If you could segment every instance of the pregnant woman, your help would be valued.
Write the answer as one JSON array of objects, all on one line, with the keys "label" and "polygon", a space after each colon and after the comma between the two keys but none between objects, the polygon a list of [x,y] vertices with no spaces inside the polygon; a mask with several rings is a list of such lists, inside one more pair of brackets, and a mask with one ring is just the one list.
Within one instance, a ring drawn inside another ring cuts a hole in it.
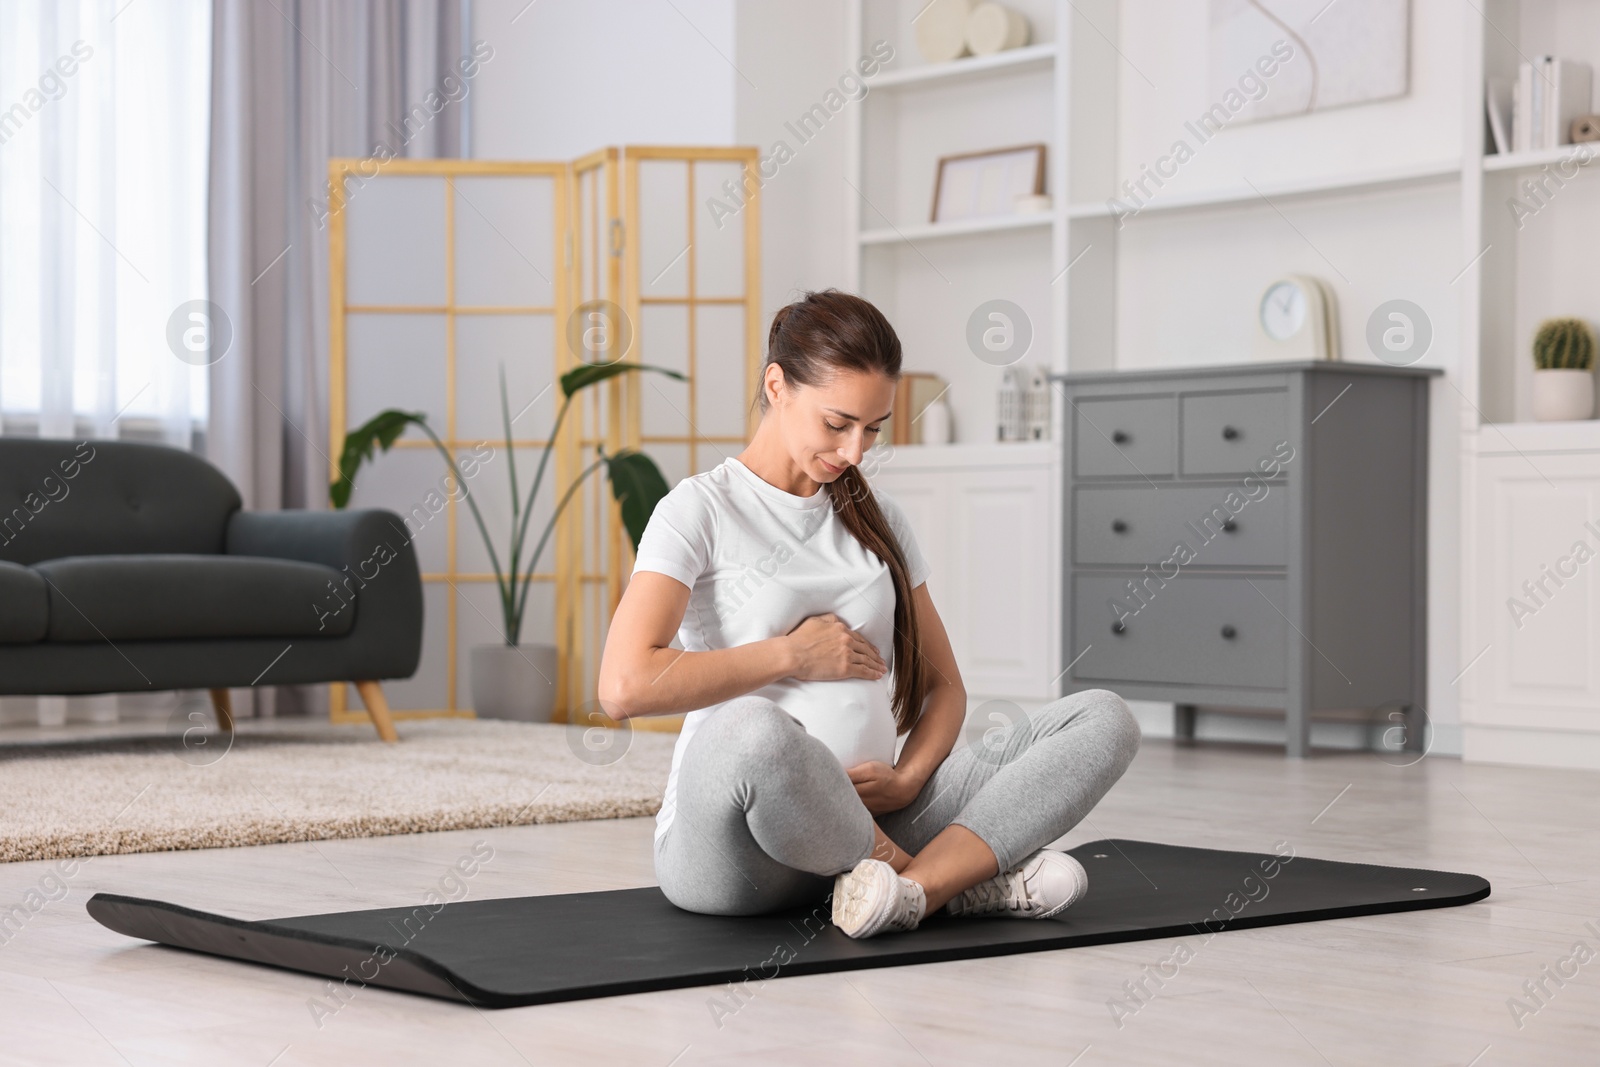
[{"label": "pregnant woman", "polygon": [[655,830],[655,870],[665,896],[681,909],[719,915],[758,914],[832,899],[832,921],[851,938],[913,929],[933,910],[959,916],[1051,917],[1083,895],[1087,874],[1071,855],[1043,848],[1076,826],[1124,772],[1138,747],[1140,731],[1122,699],[1105,689],[1075,693],[988,735],[982,745],[959,745],[967,698],[947,636],[924,582],[930,570],[898,505],[869,485],[857,467],[888,419],[901,366],[901,343],[883,314],[860,297],[829,289],[779,309],[770,326],[757,432],[740,455],[679,483],[656,507],[643,536],[631,578],[611,624],[599,676],[600,703],[613,718],[686,712]]}]

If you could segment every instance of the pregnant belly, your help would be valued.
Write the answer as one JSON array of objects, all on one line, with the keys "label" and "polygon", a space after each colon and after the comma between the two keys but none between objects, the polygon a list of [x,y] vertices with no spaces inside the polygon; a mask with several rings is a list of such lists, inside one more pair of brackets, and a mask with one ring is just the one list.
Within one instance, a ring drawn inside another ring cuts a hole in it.
[{"label": "pregnant belly", "polygon": [[881,680],[849,679],[830,681],[804,681],[789,679],[764,688],[759,694],[772,700],[801,723],[811,735],[823,741],[846,769],[873,760],[893,764],[896,738],[891,699],[887,676]]}]

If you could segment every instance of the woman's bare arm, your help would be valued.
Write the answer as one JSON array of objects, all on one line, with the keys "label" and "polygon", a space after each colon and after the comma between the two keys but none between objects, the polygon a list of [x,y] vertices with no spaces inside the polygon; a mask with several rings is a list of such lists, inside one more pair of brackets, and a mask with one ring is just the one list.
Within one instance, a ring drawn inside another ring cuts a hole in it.
[{"label": "woman's bare arm", "polygon": [[913,591],[924,658],[930,682],[921,717],[910,732],[895,767],[916,779],[918,791],[953,749],[965,719],[967,696],[947,633],[924,583]]},{"label": "woman's bare arm", "polygon": [[788,634],[720,650],[688,652],[669,647],[688,605],[691,590],[676,579],[648,570],[632,575],[610,625],[598,679],[598,696],[604,711],[614,719],[676,713],[704,708],[740,696],[787,677],[821,680],[881,677],[887,667],[874,646],[832,614],[809,617]]}]

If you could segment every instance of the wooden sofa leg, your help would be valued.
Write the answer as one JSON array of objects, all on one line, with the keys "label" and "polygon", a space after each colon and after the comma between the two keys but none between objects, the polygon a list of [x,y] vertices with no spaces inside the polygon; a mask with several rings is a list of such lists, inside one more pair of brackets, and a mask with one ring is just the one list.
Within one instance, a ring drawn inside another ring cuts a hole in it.
[{"label": "wooden sofa leg", "polygon": [[209,690],[212,705],[219,729],[228,733],[234,732],[235,725],[231,707],[231,698],[228,688],[214,688]]},{"label": "wooden sofa leg", "polygon": [[387,742],[397,742],[398,738],[386,700],[378,681],[358,681],[354,683],[381,739]]}]

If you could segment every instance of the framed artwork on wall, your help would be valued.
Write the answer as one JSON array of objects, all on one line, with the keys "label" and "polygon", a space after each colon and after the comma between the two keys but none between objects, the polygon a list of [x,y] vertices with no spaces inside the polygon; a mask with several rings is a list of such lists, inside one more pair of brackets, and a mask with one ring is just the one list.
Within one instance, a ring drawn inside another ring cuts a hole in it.
[{"label": "framed artwork on wall", "polygon": [[1209,103],[1220,122],[1251,122],[1388,99],[1409,92],[1410,0],[1258,0],[1211,0],[1209,23]]}]

